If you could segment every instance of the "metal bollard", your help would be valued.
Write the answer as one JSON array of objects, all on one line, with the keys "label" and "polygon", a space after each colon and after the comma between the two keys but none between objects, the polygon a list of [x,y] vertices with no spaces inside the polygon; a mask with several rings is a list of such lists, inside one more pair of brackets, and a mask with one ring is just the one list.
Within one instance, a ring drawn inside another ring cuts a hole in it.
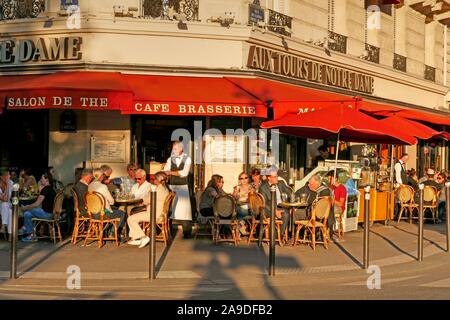
[{"label": "metal bollard", "polygon": [[157,191],[152,188],[150,195],[150,203],[151,207],[150,214],[150,234],[149,257],[149,280],[152,281],[156,278],[155,261],[156,253],[156,207]]},{"label": "metal bollard", "polygon": [[271,189],[271,207],[270,228],[270,238],[269,259],[269,276],[275,276],[275,229],[276,207],[276,186],[272,185],[270,191]]},{"label": "metal bollard", "polygon": [[423,184],[419,184],[419,194],[418,225],[418,261],[422,261],[423,259],[423,218],[424,214],[423,209],[423,194],[424,186]]},{"label": "metal bollard", "polygon": [[446,182],[445,184],[446,198],[446,226],[447,244],[447,252],[450,252],[450,182]]},{"label": "metal bollard", "polygon": [[11,238],[12,236],[11,243],[11,255],[10,260],[11,266],[10,279],[17,279],[17,248],[18,226],[19,204],[19,198],[18,200],[19,192],[19,184],[13,184],[12,200],[11,198],[12,204],[12,233]]},{"label": "metal bollard", "polygon": [[370,210],[370,186],[366,186],[364,189],[365,193],[364,194],[364,237],[363,260],[364,269],[367,269],[369,265],[369,238]]}]

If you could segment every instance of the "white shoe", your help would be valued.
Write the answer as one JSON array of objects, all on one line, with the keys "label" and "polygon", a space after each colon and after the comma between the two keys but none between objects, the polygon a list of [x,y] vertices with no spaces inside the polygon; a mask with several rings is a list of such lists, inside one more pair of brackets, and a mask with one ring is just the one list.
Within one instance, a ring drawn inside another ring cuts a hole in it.
[{"label": "white shoe", "polygon": [[132,245],[139,245],[141,244],[141,240],[139,239],[135,240],[131,240],[127,242],[127,244]]},{"label": "white shoe", "polygon": [[139,248],[143,248],[144,247],[150,242],[150,238],[148,237],[146,237],[141,240],[141,244],[140,244]]}]

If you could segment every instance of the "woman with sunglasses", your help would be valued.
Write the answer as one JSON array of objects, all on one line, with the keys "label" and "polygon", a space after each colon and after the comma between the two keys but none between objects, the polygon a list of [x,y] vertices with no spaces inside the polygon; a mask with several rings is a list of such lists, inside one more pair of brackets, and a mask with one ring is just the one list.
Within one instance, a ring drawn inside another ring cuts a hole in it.
[{"label": "woman with sunglasses", "polygon": [[248,174],[245,172],[240,173],[238,180],[239,180],[238,185],[234,187],[232,196],[236,199],[237,203],[237,217],[240,222],[240,231],[242,235],[247,235],[248,233],[246,229],[246,225],[244,220],[249,217],[248,195],[252,190],[253,188],[250,183]]}]

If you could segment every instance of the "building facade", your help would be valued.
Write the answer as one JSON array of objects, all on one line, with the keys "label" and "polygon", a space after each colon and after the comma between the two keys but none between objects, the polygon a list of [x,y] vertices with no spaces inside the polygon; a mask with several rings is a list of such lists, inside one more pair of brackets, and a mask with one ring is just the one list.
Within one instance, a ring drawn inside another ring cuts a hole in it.
[{"label": "building facade", "polygon": [[[0,4],[0,72],[3,85],[11,83],[12,76],[82,71],[111,72],[134,75],[216,78],[227,77],[264,79],[351,97],[358,96],[373,102],[426,112],[444,118],[449,117],[448,29],[450,6],[448,1],[399,1],[394,5],[377,1],[343,0],[115,0],[37,0],[23,1],[13,0]],[[134,102],[130,114],[113,111],[97,111],[103,102],[86,100],[85,109],[79,108],[69,116],[62,100],[58,108],[46,108],[47,101],[37,110],[24,110],[31,101],[6,99],[0,121],[5,139],[0,144],[2,166],[56,167],[63,182],[72,182],[74,169],[87,164],[93,166],[108,162],[108,158],[95,153],[96,148],[102,152],[102,141],[114,145],[119,153],[111,164],[117,175],[124,174],[124,164],[133,161],[146,165],[165,161],[172,132],[178,128],[186,128],[193,134],[195,120],[202,126],[202,133],[208,128],[257,128],[266,117],[246,117],[233,115],[209,116],[195,109],[187,116],[165,115],[161,110],[145,109],[142,104]],[[301,168],[310,166],[318,143],[290,137],[281,137],[279,162],[288,175],[291,183],[302,175]],[[409,167],[430,166],[439,169],[448,168],[448,146],[443,143],[422,143],[405,148],[411,156]],[[249,146],[245,141],[235,141],[236,153],[242,153],[243,161],[235,160],[232,164],[200,165],[194,171],[195,184],[200,187],[216,170],[227,171],[233,183],[240,171],[247,169],[243,165]],[[76,123],[76,130],[61,130],[62,119]],[[445,130],[443,123],[434,123],[436,129]],[[170,89],[175,92],[183,90],[175,85]],[[265,102],[269,105],[273,97],[267,95]],[[191,149],[201,148],[193,141]],[[216,147],[226,145],[216,140]]]}]

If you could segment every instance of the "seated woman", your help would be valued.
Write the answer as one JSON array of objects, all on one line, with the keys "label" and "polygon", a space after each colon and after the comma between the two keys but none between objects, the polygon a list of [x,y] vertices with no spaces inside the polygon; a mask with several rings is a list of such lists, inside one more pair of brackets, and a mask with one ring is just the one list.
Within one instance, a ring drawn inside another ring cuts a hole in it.
[{"label": "seated woman", "polygon": [[216,197],[225,193],[223,190],[223,186],[224,182],[222,176],[214,174],[211,179],[208,183],[206,188],[201,197],[199,206],[201,215],[205,217],[214,216],[213,207],[214,201]]},{"label": "seated woman", "polygon": [[32,169],[28,168],[23,170],[20,173],[19,182],[20,188],[20,192],[26,193],[27,191],[31,191],[35,192],[38,191],[38,186],[36,180],[32,174],[31,170]]},{"label": "seated woman", "polygon": [[[136,172],[136,178],[137,183],[132,187],[131,192],[136,196],[134,197],[144,199],[143,203],[145,207],[144,210],[137,208],[135,211],[139,212],[132,215],[127,220],[129,228],[129,235],[131,239],[128,243],[130,245],[139,245],[139,248],[143,248],[149,243],[150,239],[143,231],[139,224],[140,222],[145,221],[150,222],[150,196],[151,184],[146,181],[146,172],[140,168]],[[169,190],[167,186],[167,175],[163,172],[157,172],[154,177],[153,183],[156,188],[157,195],[156,212],[156,219],[157,223],[161,222],[164,204],[166,198],[169,193]]]},{"label": "seated woman", "polygon": [[24,226],[19,230],[18,235],[27,235],[21,240],[27,242],[35,240],[32,236],[33,230],[32,218],[47,219],[53,219],[53,212],[54,200],[56,196],[54,189],[50,186],[50,182],[49,177],[45,174],[43,174],[39,182],[41,187],[40,194],[36,201],[32,204],[25,206],[21,206],[19,210],[24,211]]},{"label": "seated woman", "polygon": [[0,210],[1,218],[0,233],[7,233],[11,236],[12,230],[11,232],[12,224],[12,209],[10,201],[12,193],[13,182],[10,179],[10,173],[6,170],[1,172],[0,181]]},{"label": "seated woman", "polygon": [[239,176],[239,185],[235,186],[233,192],[233,196],[237,202],[237,217],[240,222],[240,230],[241,234],[245,235],[248,233],[246,229],[246,225],[244,221],[245,219],[251,217],[249,214],[248,198],[248,194],[252,191],[253,187],[250,185],[249,180],[248,173],[242,172]]}]

